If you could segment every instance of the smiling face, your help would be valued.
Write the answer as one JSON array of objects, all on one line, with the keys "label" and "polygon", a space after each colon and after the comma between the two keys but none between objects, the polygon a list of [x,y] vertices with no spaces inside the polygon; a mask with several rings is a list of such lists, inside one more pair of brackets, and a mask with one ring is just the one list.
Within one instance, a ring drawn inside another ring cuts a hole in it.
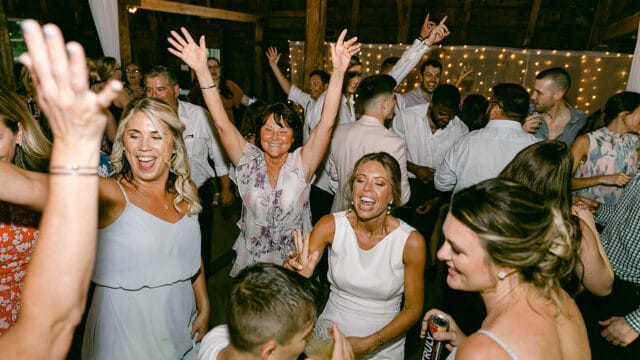
[{"label": "smiling face", "polygon": [[320,76],[318,75],[314,75],[309,78],[309,93],[314,100],[316,99],[324,92],[326,88],[324,84],[323,84]]},{"label": "smiling face", "polygon": [[440,68],[429,65],[425,67],[424,71],[421,75],[421,87],[424,92],[431,94],[440,83],[441,81],[441,74],[442,72]]},{"label": "smiling face", "polygon": [[354,94],[363,77],[362,69],[362,65],[355,65],[348,68],[346,75],[348,79],[345,88],[345,92],[349,94]]},{"label": "smiling face", "polygon": [[130,165],[132,174],[134,179],[149,182],[159,181],[165,184],[168,177],[169,171],[168,163],[169,164],[174,147],[174,142],[167,125],[160,121],[154,122],[149,119],[145,113],[139,111],[134,113],[126,125],[123,136],[126,159]]},{"label": "smiling face", "polygon": [[428,115],[428,119],[431,125],[437,129],[441,129],[445,128],[448,124],[456,115],[456,110],[440,104],[435,104],[433,103],[429,105]]},{"label": "smiling face", "polygon": [[20,126],[15,134],[10,128],[5,125],[5,120],[1,114],[0,116],[0,161],[4,161],[8,162],[13,163],[15,156],[16,145],[20,143],[22,135],[22,129]]},{"label": "smiling face", "polygon": [[393,192],[392,185],[388,172],[380,162],[376,161],[365,161],[355,172],[352,185],[353,201],[354,210],[359,218],[366,220],[375,218],[381,216],[386,213],[387,208],[393,200]]},{"label": "smiling face", "polygon": [[446,263],[448,268],[447,283],[452,289],[467,291],[481,291],[496,285],[494,275],[498,272],[494,263],[490,259],[486,249],[478,235],[465,225],[449,213],[447,216],[443,226],[443,232],[445,236],[445,242],[438,251],[437,255],[438,259]]},{"label": "smiling face", "polygon": [[148,77],[145,81],[145,85],[146,97],[151,98],[160,99],[165,101],[175,109],[177,109],[178,105],[179,85],[177,84],[171,85],[168,80],[165,76],[159,76],[155,77]]},{"label": "smiling face", "polygon": [[266,154],[274,158],[277,158],[288,153],[293,143],[294,137],[294,132],[292,128],[288,127],[282,127],[275,122],[273,114],[270,114],[264,124],[260,129],[260,143],[263,150]]},{"label": "smiling face", "polygon": [[208,61],[207,59],[207,64],[208,68],[213,80],[216,82],[220,80],[222,72],[220,64],[214,59],[209,59]]}]

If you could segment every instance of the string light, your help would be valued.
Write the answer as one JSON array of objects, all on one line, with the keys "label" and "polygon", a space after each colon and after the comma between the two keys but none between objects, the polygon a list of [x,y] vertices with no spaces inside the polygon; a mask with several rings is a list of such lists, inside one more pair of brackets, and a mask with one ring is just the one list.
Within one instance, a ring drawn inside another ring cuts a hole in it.
[{"label": "string light", "polygon": [[[453,83],[458,72],[465,66],[470,67],[475,71],[459,86],[463,96],[473,92],[485,95],[490,95],[491,86],[503,82],[515,82],[521,84],[530,91],[537,74],[544,69],[557,66],[565,68],[572,77],[572,82],[579,85],[570,89],[566,99],[575,107],[589,113],[603,106],[607,98],[625,88],[633,55],[628,54],[596,52],[578,53],[574,51],[482,47],[469,45],[444,47],[440,45],[434,47],[421,60],[438,59],[444,64],[442,83]],[[411,46],[406,44],[362,44],[359,56],[363,62],[363,72],[365,76],[380,73],[380,67],[384,59],[393,56],[399,57]],[[293,84],[305,84],[304,73],[304,41],[289,41],[289,75]],[[409,73],[396,90],[402,93],[420,86],[419,65]],[[320,67],[330,72],[331,66],[329,43],[325,43],[320,59]]]}]

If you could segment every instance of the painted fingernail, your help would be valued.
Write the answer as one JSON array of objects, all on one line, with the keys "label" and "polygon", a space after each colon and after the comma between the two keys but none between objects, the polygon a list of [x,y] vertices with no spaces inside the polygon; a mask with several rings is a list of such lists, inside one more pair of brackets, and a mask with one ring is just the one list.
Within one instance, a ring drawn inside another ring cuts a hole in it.
[{"label": "painted fingernail", "polygon": [[67,44],[65,47],[68,54],[77,54],[78,52],[78,48],[75,46],[71,44]]}]

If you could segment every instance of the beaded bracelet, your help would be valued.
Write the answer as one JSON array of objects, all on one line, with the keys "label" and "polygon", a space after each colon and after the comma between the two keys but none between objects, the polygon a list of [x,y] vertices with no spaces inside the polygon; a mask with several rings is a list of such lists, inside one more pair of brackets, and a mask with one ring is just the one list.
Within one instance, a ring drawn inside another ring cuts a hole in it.
[{"label": "beaded bracelet", "polygon": [[216,85],[214,82],[213,85],[208,86],[204,87],[200,87],[201,90],[204,90],[214,88],[216,87]]}]

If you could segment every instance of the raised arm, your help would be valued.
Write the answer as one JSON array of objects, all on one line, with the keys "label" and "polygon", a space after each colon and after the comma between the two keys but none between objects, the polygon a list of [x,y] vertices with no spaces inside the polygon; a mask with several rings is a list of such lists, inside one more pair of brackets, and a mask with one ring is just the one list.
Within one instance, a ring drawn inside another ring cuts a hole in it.
[{"label": "raised arm", "polygon": [[42,211],[46,203],[48,192],[48,178],[46,174],[26,170],[18,167],[8,162],[0,161],[0,197],[0,201],[26,206],[37,211]]},{"label": "raised arm", "polygon": [[100,143],[107,119],[105,110],[122,89],[121,83],[112,81],[98,94],[89,91],[85,56],[82,47],[76,43],[65,45],[60,31],[55,25],[45,25],[42,29],[34,20],[24,20],[23,33],[28,50],[20,59],[30,72],[37,91],[38,103],[47,116],[54,136],[49,179],[49,196],[42,218],[38,243],[33,252],[22,291],[21,312],[17,324],[0,338],[3,359],[65,359],[75,327],[80,321],[85,307],[88,287],[96,252],[98,197],[98,180],[97,171]]},{"label": "raised arm", "polygon": [[331,52],[332,56],[333,70],[325,98],[320,121],[310,134],[309,138],[301,150],[301,155],[303,170],[307,181],[310,181],[317,167],[323,158],[328,147],[340,104],[343,79],[349,63],[350,57],[360,51],[360,44],[354,44],[358,38],[354,37],[345,42],[344,39],[348,30],[343,30],[335,44],[331,44]]},{"label": "raised arm", "polygon": [[208,70],[205,38],[201,35],[198,45],[185,28],[181,28],[182,36],[175,31],[171,31],[171,36],[168,40],[172,47],[168,48],[169,52],[184,61],[195,73],[201,88],[204,100],[212,116],[213,122],[219,133],[220,138],[229,158],[234,165],[238,163],[246,145],[246,140],[227,116],[219,92]]},{"label": "raised arm", "polygon": [[278,82],[286,94],[289,95],[290,90],[291,86],[291,82],[287,79],[281,71],[278,65],[279,60],[281,55],[278,51],[276,47],[268,47],[266,54],[268,61],[269,65],[271,68]]},{"label": "raised arm", "polygon": [[441,41],[450,34],[448,29],[445,24],[447,17],[445,16],[437,27],[435,23],[429,20],[429,14],[427,14],[419,36],[414,42],[410,48],[403,53],[401,57],[388,74],[396,80],[396,84],[400,84],[411,71],[420,61],[425,53],[428,52],[431,46]]}]

